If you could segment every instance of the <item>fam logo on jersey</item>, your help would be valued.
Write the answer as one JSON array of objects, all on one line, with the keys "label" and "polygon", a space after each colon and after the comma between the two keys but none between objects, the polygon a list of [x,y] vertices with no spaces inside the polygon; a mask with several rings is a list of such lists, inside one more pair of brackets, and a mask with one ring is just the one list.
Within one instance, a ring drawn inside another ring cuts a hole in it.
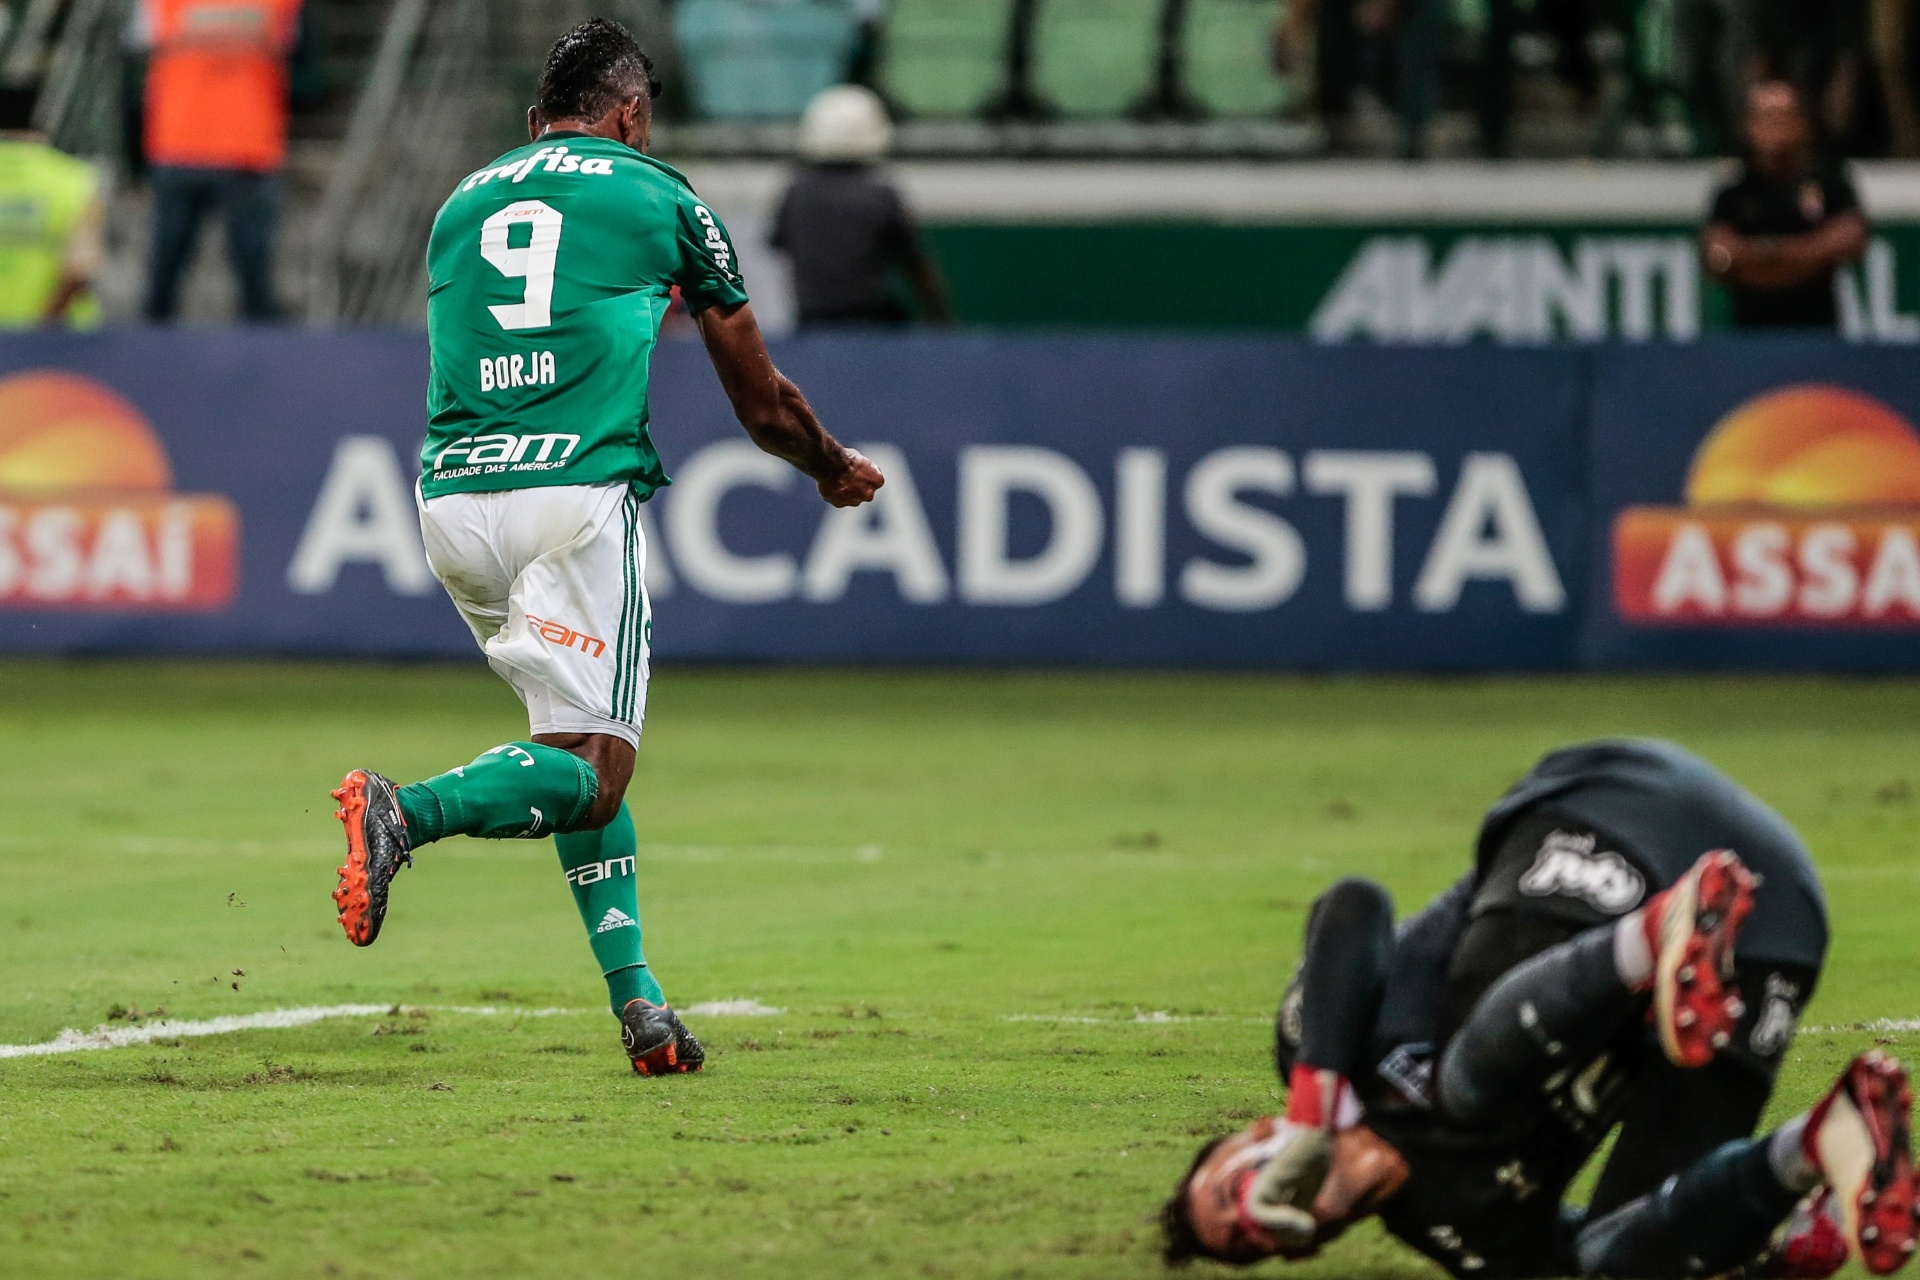
[{"label": "fam logo on jersey", "polygon": [[40,370],[0,378],[0,608],[131,611],[213,611],[230,604],[238,582],[239,516],[232,503],[222,496],[176,494],[166,448],[142,414],[121,396],[89,379],[62,371]]},{"label": "fam logo on jersey", "polygon": [[1635,507],[1619,513],[1612,530],[1614,606],[1622,619],[1639,624],[1788,624],[1843,628],[1920,627],[1920,436],[1899,413],[1869,396],[1837,385],[1807,384],[1782,388],[1747,401],[1719,422],[1698,448],[1685,483],[1686,507]]},{"label": "fam logo on jersey", "polygon": [[1615,851],[1597,851],[1594,835],[1555,831],[1548,834],[1529,869],[1521,877],[1517,887],[1528,896],[1545,897],[1560,894],[1575,897],[1608,914],[1620,914],[1638,904],[1646,888],[1642,874]]}]

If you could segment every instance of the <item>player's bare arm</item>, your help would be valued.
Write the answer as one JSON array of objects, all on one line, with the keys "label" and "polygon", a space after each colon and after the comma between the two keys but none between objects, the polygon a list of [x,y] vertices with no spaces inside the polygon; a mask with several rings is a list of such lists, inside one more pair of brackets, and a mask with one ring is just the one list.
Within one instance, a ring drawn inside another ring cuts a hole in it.
[{"label": "player's bare arm", "polygon": [[[745,431],[761,449],[788,462],[816,481],[823,500],[836,507],[856,506],[869,501],[884,481],[877,467],[858,452],[840,445],[823,427],[798,387],[776,370],[749,303],[711,306],[696,313],[696,320],[721,383]],[[527,111],[528,137],[533,142],[559,130],[615,140],[644,153],[651,141],[652,95],[629,97],[596,118],[547,119],[536,105]]]},{"label": "player's bare arm", "polygon": [[816,481],[822,499],[836,507],[853,507],[869,501],[884,482],[878,467],[858,452],[839,444],[824,428],[798,387],[776,369],[748,303],[731,306],[714,306],[698,313],[695,317],[714,368],[744,430],[763,451],[785,460]]}]

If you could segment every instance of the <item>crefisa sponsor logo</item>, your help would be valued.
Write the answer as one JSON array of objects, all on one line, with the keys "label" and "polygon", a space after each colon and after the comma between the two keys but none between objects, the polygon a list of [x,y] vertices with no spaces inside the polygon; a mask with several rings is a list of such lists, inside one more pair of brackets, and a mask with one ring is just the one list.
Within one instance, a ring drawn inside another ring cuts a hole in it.
[{"label": "crefisa sponsor logo", "polygon": [[1621,618],[1639,625],[1782,625],[1852,628],[1920,628],[1920,434],[1894,409],[1860,392],[1833,385],[1807,384],[1777,389],[1740,405],[1713,428],[1695,454],[1685,485],[1685,507],[1632,507],[1617,515],[1612,530],[1614,601]]},{"label": "crefisa sponsor logo", "polygon": [[145,612],[214,611],[231,603],[237,584],[239,516],[225,497],[176,494],[166,449],[142,414],[122,397],[94,381],[66,372],[42,369],[0,379],[0,608]]}]

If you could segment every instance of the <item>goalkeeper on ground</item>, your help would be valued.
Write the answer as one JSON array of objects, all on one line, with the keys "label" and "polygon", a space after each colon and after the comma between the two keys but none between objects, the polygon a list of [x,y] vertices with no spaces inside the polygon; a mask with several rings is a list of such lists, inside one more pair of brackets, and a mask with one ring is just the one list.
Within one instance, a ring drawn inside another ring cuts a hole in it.
[{"label": "goalkeeper on ground", "polygon": [[[1823,961],[1828,938],[1823,894],[1804,847],[1790,825],[1710,765],[1666,743],[1611,740],[1550,753],[1488,813],[1474,871],[1396,932],[1386,893],[1366,880],[1341,881],[1314,904],[1301,963],[1277,1019],[1277,1060],[1290,1088],[1287,1112],[1203,1148],[1162,1213],[1170,1263],[1198,1256],[1239,1263],[1311,1254],[1361,1217],[1377,1214],[1393,1236],[1462,1277],[1606,1276],[1652,1280],[1727,1273],[1828,1276],[1855,1250],[1873,1273],[1897,1270],[1915,1250],[1915,1181],[1909,1153],[1907,1078],[1898,1064],[1877,1052],[1857,1057],[1811,1110],[1758,1139],[1751,1136]],[[1562,1203],[1567,1186],[1617,1123],[1620,1134],[1585,1210]]]}]

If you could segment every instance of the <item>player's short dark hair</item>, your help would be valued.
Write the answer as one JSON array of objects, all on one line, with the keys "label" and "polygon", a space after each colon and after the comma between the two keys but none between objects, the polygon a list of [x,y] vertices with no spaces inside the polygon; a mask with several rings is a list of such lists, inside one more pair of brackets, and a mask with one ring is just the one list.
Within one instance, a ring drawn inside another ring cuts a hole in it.
[{"label": "player's short dark hair", "polygon": [[1229,1135],[1224,1135],[1210,1141],[1201,1148],[1175,1186],[1172,1194],[1162,1207],[1160,1217],[1163,1240],[1163,1261],[1169,1268],[1184,1266],[1196,1258],[1213,1256],[1199,1238],[1193,1222],[1189,1192],[1193,1178],[1200,1168]]},{"label": "player's short dark hair", "polygon": [[643,95],[656,99],[660,89],[652,60],[623,26],[607,18],[593,17],[564,33],[549,50],[536,90],[536,109],[544,120],[597,119],[629,99]]},{"label": "player's short dark hair", "polygon": [[19,132],[31,129],[38,95],[33,89],[21,87],[0,87],[0,131]]}]

